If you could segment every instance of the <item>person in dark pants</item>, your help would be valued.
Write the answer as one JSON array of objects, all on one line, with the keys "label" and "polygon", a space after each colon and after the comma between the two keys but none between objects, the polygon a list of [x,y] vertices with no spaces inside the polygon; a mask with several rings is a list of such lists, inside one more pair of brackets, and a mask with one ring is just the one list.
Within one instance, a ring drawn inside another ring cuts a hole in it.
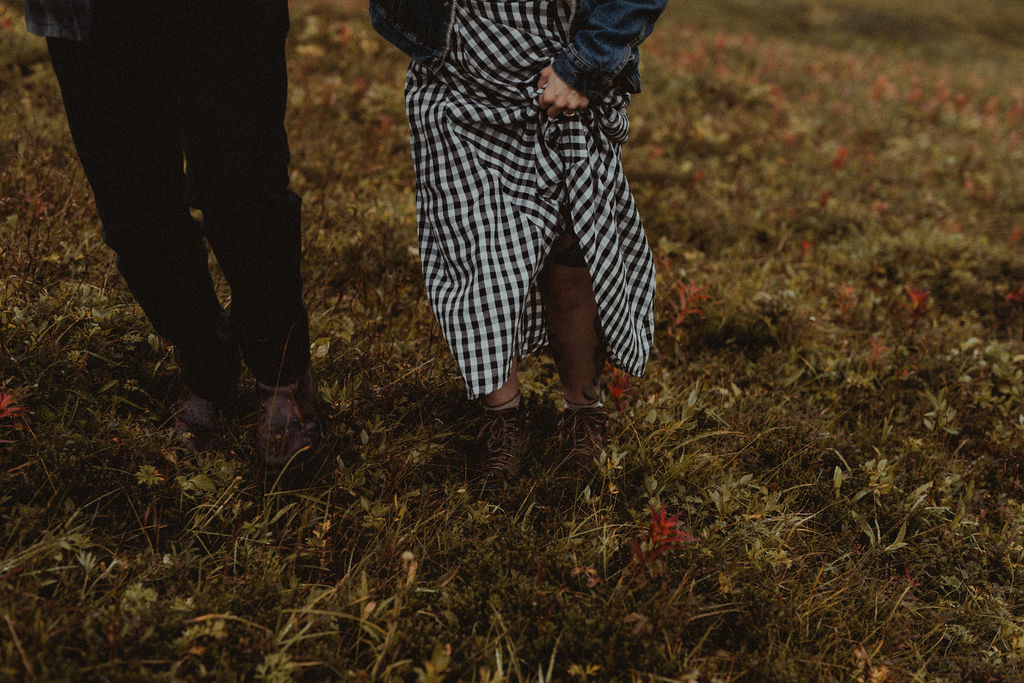
[{"label": "person in dark pants", "polygon": [[[175,407],[175,429],[190,450],[205,450],[215,444],[218,431],[216,408],[234,396],[242,357],[259,383],[260,405],[255,448],[268,465],[279,466],[316,448],[319,436],[310,368],[308,321],[302,297],[300,199],[288,186],[289,147],[283,123],[287,89],[284,47],[289,24],[287,0],[29,0],[24,0],[28,30],[47,37],[52,64],[57,75],[74,144],[94,194],[106,244],[116,252],[118,269],[156,330],[177,348],[183,389]],[[212,248],[231,289],[230,315],[222,308],[213,288],[205,239]],[[202,222],[194,221],[189,207],[201,210]]]}]

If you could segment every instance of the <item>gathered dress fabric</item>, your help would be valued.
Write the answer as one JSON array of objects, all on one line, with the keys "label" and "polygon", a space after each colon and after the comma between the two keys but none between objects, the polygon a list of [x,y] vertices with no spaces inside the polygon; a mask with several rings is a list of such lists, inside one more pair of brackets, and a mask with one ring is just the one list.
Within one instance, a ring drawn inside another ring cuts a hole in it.
[{"label": "gathered dress fabric", "polygon": [[621,146],[628,134],[628,93],[615,90],[595,99],[575,116],[551,119],[538,107],[537,81],[541,72],[567,44],[572,9],[569,0],[456,0],[448,54],[436,72],[414,62],[406,78],[406,98],[417,187],[418,240],[427,295],[472,399],[490,393],[504,384],[515,361],[544,347],[549,341],[537,278],[557,237],[574,233],[593,282],[601,337],[609,362],[632,375],[641,376],[652,345],[655,272],[649,244],[621,165]]}]

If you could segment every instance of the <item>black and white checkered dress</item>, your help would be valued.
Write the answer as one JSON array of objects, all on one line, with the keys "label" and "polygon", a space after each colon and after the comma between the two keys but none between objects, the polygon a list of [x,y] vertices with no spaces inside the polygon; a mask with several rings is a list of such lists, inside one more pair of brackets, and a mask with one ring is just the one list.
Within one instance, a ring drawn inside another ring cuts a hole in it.
[{"label": "black and white checkered dress", "polygon": [[536,83],[541,71],[566,44],[571,9],[567,0],[457,0],[449,54],[437,73],[413,63],[406,79],[406,97],[417,183],[418,241],[428,296],[472,398],[484,395],[502,386],[514,362],[547,345],[547,332],[536,279],[555,239],[569,230],[575,233],[593,281],[599,318],[610,363],[634,375],[642,374],[652,343],[655,273],[649,245],[621,166],[620,147],[628,132],[628,93],[615,92],[595,100],[575,117],[552,120],[538,107]]}]

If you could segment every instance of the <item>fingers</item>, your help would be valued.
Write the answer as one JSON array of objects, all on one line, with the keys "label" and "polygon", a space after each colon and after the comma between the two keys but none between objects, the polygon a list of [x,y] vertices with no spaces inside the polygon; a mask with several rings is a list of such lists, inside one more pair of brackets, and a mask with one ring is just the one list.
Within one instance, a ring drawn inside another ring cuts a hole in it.
[{"label": "fingers", "polygon": [[537,88],[541,89],[545,88],[548,83],[549,79],[551,73],[553,73],[553,67],[549,66],[542,70],[537,83]]},{"label": "fingers", "polygon": [[587,107],[590,102],[586,97],[565,85],[564,89],[553,83],[549,82],[540,94],[538,100],[539,107],[544,110],[551,119],[564,115],[568,112],[576,112]]},{"label": "fingers", "polygon": [[549,118],[574,115],[578,110],[586,108],[590,99],[564,82],[549,65],[541,73],[537,86],[540,91],[538,98],[538,106],[546,112]]}]

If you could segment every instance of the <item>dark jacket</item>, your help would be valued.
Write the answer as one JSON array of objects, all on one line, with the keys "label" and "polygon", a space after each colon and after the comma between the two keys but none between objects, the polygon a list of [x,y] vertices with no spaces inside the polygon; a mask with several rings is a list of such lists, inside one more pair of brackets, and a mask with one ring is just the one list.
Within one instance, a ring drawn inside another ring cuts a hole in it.
[{"label": "dark jacket", "polygon": [[[572,87],[591,98],[603,94],[615,85],[632,93],[640,90],[638,46],[650,33],[656,20],[667,4],[667,0],[569,0],[573,7],[570,44],[554,58],[552,65],[556,73]],[[447,54],[454,7],[453,0],[370,0],[370,13],[374,26],[380,34],[418,62],[432,69],[437,69]]]}]

